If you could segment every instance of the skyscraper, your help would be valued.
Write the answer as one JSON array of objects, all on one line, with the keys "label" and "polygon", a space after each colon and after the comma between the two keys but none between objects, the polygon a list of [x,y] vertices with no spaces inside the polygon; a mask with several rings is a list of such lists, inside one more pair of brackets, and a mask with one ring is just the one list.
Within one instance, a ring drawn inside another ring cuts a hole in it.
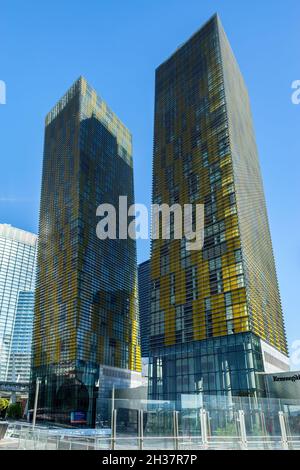
[{"label": "skyscraper", "polygon": [[151,272],[152,285],[151,294],[150,377],[149,393],[151,398],[180,400],[181,394],[197,394],[253,396],[262,394],[256,372],[267,370],[288,370],[286,338],[262,182],[247,90],[238,66],[218,16],[215,15],[168,59],[156,69],[153,189],[153,203],[203,204],[205,213],[204,246],[201,251],[187,251],[185,240],[154,240],[152,245]]},{"label": "skyscraper", "polygon": [[8,372],[8,381],[16,381],[28,383],[30,379],[31,363],[32,334],[33,328],[34,304],[34,291],[20,291],[18,297],[15,319],[12,338]]},{"label": "skyscraper", "polygon": [[36,235],[14,227],[7,224],[0,224],[0,380],[4,381],[11,379],[9,372],[10,355],[12,347],[12,342],[14,326],[18,310],[17,308],[19,296],[21,291],[34,289],[35,279],[35,270],[37,239]]},{"label": "skyscraper", "polygon": [[30,407],[33,406],[34,386],[38,377],[41,382],[38,409],[44,418],[67,424],[81,424],[90,426],[94,424],[97,397],[103,400],[111,396],[112,385],[129,386],[141,370],[137,300],[136,243],[133,239],[101,240],[97,238],[96,229],[99,219],[96,215],[96,208],[102,203],[114,205],[118,214],[119,196],[127,196],[129,205],[134,203],[132,155],[132,140],[130,132],[81,76],[73,85],[47,116],[46,121],[40,214],[37,284],[33,341],[33,374]]},{"label": "skyscraper", "polygon": [[150,272],[151,264],[150,259],[138,265],[138,280],[139,302],[140,329],[141,343],[141,349],[142,357],[144,358],[148,357],[149,351],[149,345],[150,323],[150,303],[151,283],[151,279]]}]

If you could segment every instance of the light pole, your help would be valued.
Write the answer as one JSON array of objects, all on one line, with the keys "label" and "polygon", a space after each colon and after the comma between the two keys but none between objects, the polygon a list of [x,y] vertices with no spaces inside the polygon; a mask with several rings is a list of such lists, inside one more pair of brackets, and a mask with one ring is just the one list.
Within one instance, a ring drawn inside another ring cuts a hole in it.
[{"label": "light pole", "polygon": [[34,406],[33,415],[32,428],[34,429],[36,422],[37,409],[38,403],[39,388],[40,384],[40,380],[38,377],[36,380],[36,386],[35,395]]}]

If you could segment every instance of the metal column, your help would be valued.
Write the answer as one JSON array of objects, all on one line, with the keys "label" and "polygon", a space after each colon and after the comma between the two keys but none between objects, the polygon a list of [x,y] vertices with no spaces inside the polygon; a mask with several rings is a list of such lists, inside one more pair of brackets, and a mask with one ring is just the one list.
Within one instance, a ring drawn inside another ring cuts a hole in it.
[{"label": "metal column", "polygon": [[243,450],[247,450],[248,447],[246,430],[245,421],[245,417],[244,412],[243,410],[239,410],[238,413],[238,419],[240,431],[241,442],[241,446]]},{"label": "metal column", "polygon": [[179,433],[178,418],[179,412],[177,411],[173,411],[173,424],[174,442],[174,449],[177,450],[178,450],[178,441]]},{"label": "metal column", "polygon": [[143,428],[143,410],[138,410],[138,444],[139,450],[143,450],[143,443],[144,439]]},{"label": "metal column", "polygon": [[284,413],[281,411],[279,412],[278,413],[282,439],[282,446],[284,450],[289,450],[288,438],[287,435],[285,419]]},{"label": "metal column", "polygon": [[117,417],[117,411],[115,408],[113,411],[112,409],[112,414],[111,431],[111,450],[115,450],[116,439],[116,435]]},{"label": "metal column", "polygon": [[208,447],[208,439],[207,420],[207,414],[205,410],[206,409],[201,408],[200,411],[200,419],[201,431],[202,443],[205,449],[209,448]]},{"label": "metal column", "polygon": [[38,377],[36,380],[36,386],[35,395],[34,404],[33,417],[32,426],[34,430],[36,423],[37,410],[38,402],[39,390],[40,384],[40,380]]}]

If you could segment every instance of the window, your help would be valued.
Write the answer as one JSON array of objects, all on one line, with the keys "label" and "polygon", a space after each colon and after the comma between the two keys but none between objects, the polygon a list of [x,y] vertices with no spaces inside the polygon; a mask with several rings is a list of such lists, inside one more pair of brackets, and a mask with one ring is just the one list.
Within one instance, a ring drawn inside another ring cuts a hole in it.
[{"label": "window", "polygon": [[237,284],[239,288],[245,287],[244,275],[241,275],[237,276]]},{"label": "window", "polygon": [[173,306],[176,302],[175,295],[175,274],[173,273],[171,273],[170,278],[170,302]]},{"label": "window", "polygon": [[169,270],[169,254],[161,254],[161,275],[165,275],[168,274]]},{"label": "window", "polygon": [[180,248],[181,260],[181,267],[184,268],[190,266],[190,260],[191,252],[186,250],[186,239],[184,238],[182,238],[180,242],[181,244]]},{"label": "window", "polygon": [[242,261],[242,254],[241,249],[237,249],[239,250],[235,250],[235,260],[237,263]]}]

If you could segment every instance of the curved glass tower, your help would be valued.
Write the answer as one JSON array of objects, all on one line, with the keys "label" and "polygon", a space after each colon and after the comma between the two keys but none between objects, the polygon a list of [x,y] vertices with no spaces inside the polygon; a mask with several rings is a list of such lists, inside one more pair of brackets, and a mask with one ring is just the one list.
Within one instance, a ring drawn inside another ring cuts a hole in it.
[{"label": "curved glass tower", "polygon": [[[0,224],[0,381],[12,380],[16,378],[15,374],[13,371],[11,353],[15,351],[13,344],[14,330],[14,326],[20,321],[20,299],[23,295],[20,291],[33,291],[35,283],[35,268],[37,245],[37,235],[11,226],[7,224]],[[20,340],[20,348],[26,347],[22,340]],[[26,374],[28,381],[28,362]],[[16,364],[17,371],[20,365]],[[30,352],[28,358],[30,362]]]},{"label": "curved glass tower", "polygon": [[34,291],[20,291],[18,297],[15,320],[12,339],[8,373],[8,380],[13,382],[17,381],[23,383],[27,383],[30,381],[31,365],[32,335],[33,327],[34,305]]}]

